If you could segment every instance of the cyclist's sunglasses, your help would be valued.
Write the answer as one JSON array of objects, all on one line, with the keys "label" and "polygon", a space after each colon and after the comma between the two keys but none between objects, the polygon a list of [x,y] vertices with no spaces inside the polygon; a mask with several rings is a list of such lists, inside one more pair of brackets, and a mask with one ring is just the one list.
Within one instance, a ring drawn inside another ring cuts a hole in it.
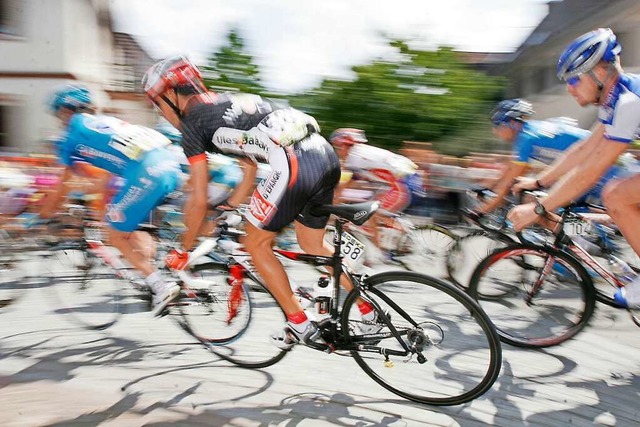
[{"label": "cyclist's sunglasses", "polygon": [[566,84],[571,85],[569,86],[574,86],[578,84],[580,80],[580,76],[573,76],[575,77],[570,77],[566,79],[565,80]]}]

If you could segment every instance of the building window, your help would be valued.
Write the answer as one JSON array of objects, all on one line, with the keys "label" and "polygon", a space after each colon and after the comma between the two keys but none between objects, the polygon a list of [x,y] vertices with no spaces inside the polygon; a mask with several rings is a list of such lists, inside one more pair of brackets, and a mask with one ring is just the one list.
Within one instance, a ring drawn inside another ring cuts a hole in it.
[{"label": "building window", "polygon": [[0,37],[5,36],[22,36],[21,20],[24,4],[19,0],[0,0]]}]

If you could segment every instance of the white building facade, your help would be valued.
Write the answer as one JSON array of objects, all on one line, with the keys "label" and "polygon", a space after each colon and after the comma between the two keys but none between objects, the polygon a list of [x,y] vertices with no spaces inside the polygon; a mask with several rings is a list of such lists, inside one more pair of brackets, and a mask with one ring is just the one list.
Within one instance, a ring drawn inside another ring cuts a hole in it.
[{"label": "white building facade", "polygon": [[[98,107],[114,110],[113,94],[120,91],[108,91],[112,86],[114,47],[114,38],[108,0],[3,0],[2,5],[0,31],[0,121],[0,151],[26,153],[39,151],[43,142],[57,130],[55,118],[46,111],[45,103],[54,87],[69,82],[79,82],[88,86],[94,95]],[[153,121],[153,113],[141,100],[141,95],[128,96],[143,112],[137,119],[149,122]]]}]

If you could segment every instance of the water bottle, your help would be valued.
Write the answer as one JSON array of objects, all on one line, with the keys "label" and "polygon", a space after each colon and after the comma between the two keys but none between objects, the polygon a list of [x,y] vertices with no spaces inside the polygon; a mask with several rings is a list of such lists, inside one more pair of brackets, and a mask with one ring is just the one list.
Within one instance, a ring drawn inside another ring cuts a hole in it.
[{"label": "water bottle", "polygon": [[623,260],[615,256],[611,255],[609,259],[609,263],[611,271],[619,280],[626,284],[632,281],[636,275],[635,271]]},{"label": "water bottle", "polygon": [[579,235],[576,235],[571,238],[575,244],[583,248],[588,254],[595,256],[601,256],[603,252],[601,248],[597,245],[591,242]]},{"label": "water bottle", "polygon": [[317,314],[322,315],[329,315],[330,307],[330,303],[333,292],[333,278],[330,276],[321,276],[318,280],[314,290],[315,294],[315,298],[316,308]]}]

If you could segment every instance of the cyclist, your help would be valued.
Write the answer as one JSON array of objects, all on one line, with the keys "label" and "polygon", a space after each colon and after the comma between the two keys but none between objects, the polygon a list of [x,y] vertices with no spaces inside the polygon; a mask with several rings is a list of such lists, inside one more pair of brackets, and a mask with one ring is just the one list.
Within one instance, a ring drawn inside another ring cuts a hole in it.
[{"label": "cyclist", "polygon": [[380,235],[378,227],[384,220],[384,216],[388,217],[401,212],[410,205],[412,190],[419,186],[421,181],[417,171],[418,166],[408,158],[377,147],[366,144],[368,141],[363,130],[350,128],[341,128],[335,130],[330,137],[330,142],[334,147],[341,161],[342,173],[343,177],[336,196],[337,200],[345,200],[350,190],[360,187],[374,186],[373,197],[380,202],[381,209],[365,224],[371,231],[373,243],[380,248]]},{"label": "cyclist", "polygon": [[166,305],[179,294],[180,288],[175,282],[167,282],[150,262],[148,255],[154,250],[150,246],[151,240],[147,233],[135,231],[139,224],[177,186],[179,167],[172,154],[166,148],[171,142],[154,130],[130,124],[113,117],[89,114],[94,111],[90,92],[83,86],[70,83],[55,90],[48,103],[51,112],[59,119],[65,130],[58,146],[58,159],[64,167],[60,180],[55,189],[46,199],[40,212],[41,218],[49,218],[54,214],[66,192],[66,186],[73,174],[75,163],[84,162],[123,178],[125,184],[115,195],[106,209],[105,219],[109,227],[109,240],[133,266],[146,276],[145,280],[153,294],[154,311],[157,316]]},{"label": "cyclist", "polygon": [[[339,160],[331,147],[321,135],[315,119],[294,109],[281,106],[255,95],[243,94],[212,94],[206,90],[199,69],[186,58],[178,56],[158,62],[148,70],[142,81],[143,89],[165,118],[183,133],[182,147],[190,163],[190,177],[193,190],[185,206],[186,228],[181,247],[171,251],[166,260],[169,268],[180,269],[185,265],[205,215],[208,177],[207,152],[221,153],[237,157],[243,166],[243,180],[229,196],[227,203],[232,208],[237,207],[254,189],[258,161],[269,163],[272,172],[253,191],[247,216],[245,247],[257,270],[284,311],[288,320],[285,329],[272,337],[275,344],[287,349],[297,343],[307,344],[320,339],[320,332],[316,324],[308,318],[293,293],[286,272],[272,250],[275,238],[281,229],[295,220],[296,235],[301,249],[314,254],[331,255],[332,251],[324,241],[324,229],[329,217],[314,215],[310,209],[313,205],[331,203],[340,175]],[[361,306],[362,313],[373,313],[372,307]]]},{"label": "cyclist", "polygon": [[[508,99],[500,102],[493,111],[491,117],[494,135],[506,142],[512,143],[514,148],[514,160],[508,166],[490,189],[496,193],[496,197],[487,201],[477,208],[476,213],[483,214],[491,212],[503,204],[504,198],[510,191],[517,177],[524,175],[527,171],[538,164],[545,165],[551,164],[563,155],[580,149],[580,145],[574,144],[590,136],[590,132],[576,127],[568,118],[555,118],[544,121],[529,120],[534,112],[531,104],[524,99]],[[601,192],[606,182],[622,174],[624,169],[616,165],[610,168],[606,174],[582,198],[596,204],[601,204]]]},{"label": "cyclist", "polygon": [[[558,60],[557,76],[566,82],[568,92],[580,106],[598,105],[598,121],[589,137],[580,143],[580,147],[546,170],[532,178],[524,179],[514,186],[515,190],[529,189],[553,186],[547,196],[531,203],[515,207],[508,216],[518,230],[530,225],[546,214],[574,200],[595,183],[629,146],[638,133],[640,125],[640,77],[624,73],[620,66],[619,55],[621,48],[614,33],[609,29],[600,28],[582,35],[569,44]],[[640,175],[636,175],[608,183],[603,192],[603,199],[608,212],[636,253],[640,253],[640,235],[637,225],[640,220]],[[636,280],[616,292],[615,298],[622,305],[640,309],[640,278]]]}]

